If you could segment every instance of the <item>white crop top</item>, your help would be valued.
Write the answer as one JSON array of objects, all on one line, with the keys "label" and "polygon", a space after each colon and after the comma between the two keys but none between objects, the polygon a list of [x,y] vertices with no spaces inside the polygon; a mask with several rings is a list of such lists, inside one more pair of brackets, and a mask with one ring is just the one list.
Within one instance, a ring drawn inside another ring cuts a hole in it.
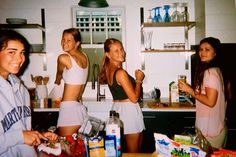
[{"label": "white crop top", "polygon": [[70,69],[64,68],[63,73],[63,79],[65,83],[69,84],[73,84],[80,85],[85,84],[87,80],[88,70],[88,66],[85,68],[81,68],[71,56],[69,55],[70,56],[72,65]]}]

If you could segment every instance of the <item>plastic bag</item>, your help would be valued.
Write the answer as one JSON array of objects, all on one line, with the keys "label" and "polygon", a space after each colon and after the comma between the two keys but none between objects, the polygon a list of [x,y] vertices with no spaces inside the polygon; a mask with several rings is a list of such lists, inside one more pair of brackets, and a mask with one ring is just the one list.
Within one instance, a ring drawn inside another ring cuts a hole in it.
[{"label": "plastic bag", "polygon": [[211,145],[203,135],[201,131],[196,127],[195,126],[196,136],[193,137],[193,141],[192,142],[193,144],[198,146],[204,151],[208,154],[211,154],[213,150]]},{"label": "plastic bag", "polygon": [[105,122],[97,118],[90,116],[86,116],[84,121],[79,130],[79,133],[89,137],[98,136],[99,131],[103,131],[105,128]]}]

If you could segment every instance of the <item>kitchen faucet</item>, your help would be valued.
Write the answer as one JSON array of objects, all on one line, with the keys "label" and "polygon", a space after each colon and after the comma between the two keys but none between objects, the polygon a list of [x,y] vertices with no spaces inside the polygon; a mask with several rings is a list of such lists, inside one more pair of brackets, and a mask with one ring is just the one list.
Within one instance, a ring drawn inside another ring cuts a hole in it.
[{"label": "kitchen faucet", "polygon": [[100,69],[98,64],[93,64],[92,69],[92,89],[95,89],[95,83],[97,80],[97,101],[101,101],[101,99],[105,99],[105,88],[104,90],[104,94],[100,94],[100,82],[99,77]]}]

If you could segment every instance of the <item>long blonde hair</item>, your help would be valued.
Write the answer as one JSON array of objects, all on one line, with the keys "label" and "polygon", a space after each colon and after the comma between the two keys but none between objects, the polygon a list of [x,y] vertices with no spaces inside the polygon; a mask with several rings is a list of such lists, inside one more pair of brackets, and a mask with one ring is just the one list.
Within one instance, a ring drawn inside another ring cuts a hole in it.
[{"label": "long blonde hair", "polygon": [[110,38],[106,39],[106,40],[104,44],[104,55],[103,59],[102,68],[100,75],[100,80],[101,84],[107,84],[108,82],[107,76],[106,73],[106,68],[107,68],[110,61],[108,57],[107,58],[106,53],[109,53],[110,52],[110,48],[112,44],[116,43],[120,43],[122,46],[122,42],[117,39],[113,38]]}]

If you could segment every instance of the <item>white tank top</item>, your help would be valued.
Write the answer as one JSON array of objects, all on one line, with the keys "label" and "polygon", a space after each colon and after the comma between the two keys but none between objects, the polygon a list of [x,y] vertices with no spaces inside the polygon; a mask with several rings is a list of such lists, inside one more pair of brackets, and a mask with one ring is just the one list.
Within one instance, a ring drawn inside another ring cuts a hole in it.
[{"label": "white tank top", "polygon": [[66,84],[73,84],[80,85],[85,84],[87,80],[88,70],[88,66],[85,68],[81,68],[71,56],[69,55],[71,59],[72,67],[70,69],[64,68],[63,73],[63,79]]}]

